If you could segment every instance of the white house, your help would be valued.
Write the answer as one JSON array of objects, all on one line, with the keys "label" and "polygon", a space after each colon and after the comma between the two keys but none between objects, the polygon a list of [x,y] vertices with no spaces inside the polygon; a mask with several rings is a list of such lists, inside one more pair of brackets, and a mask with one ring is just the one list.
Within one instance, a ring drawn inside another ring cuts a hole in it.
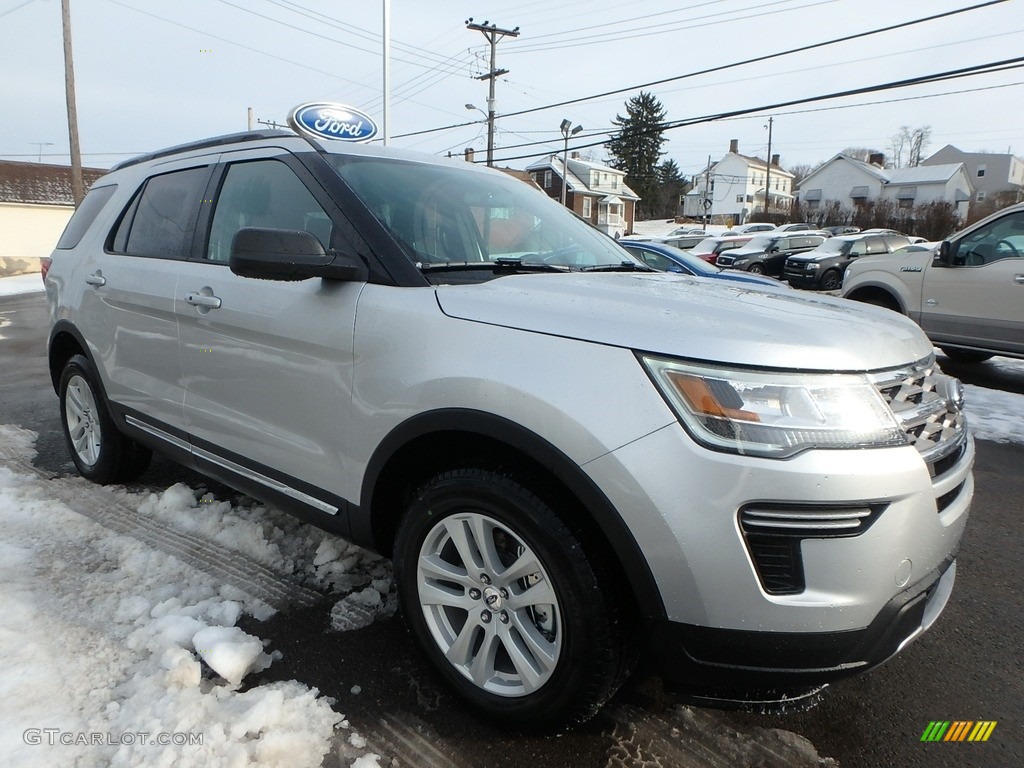
[{"label": "white house", "polygon": [[889,169],[884,167],[884,156],[878,154],[872,155],[869,162],[864,162],[840,153],[831,158],[804,178],[799,185],[799,199],[809,212],[837,202],[844,208],[851,209],[879,200],[893,200],[903,209],[940,201],[952,203],[960,216],[965,218],[972,191],[972,186],[963,163]]},{"label": "white house", "polygon": [[770,186],[768,210],[772,212],[780,211],[788,213],[793,200],[792,188],[794,175],[779,167],[779,155],[772,155],[771,166],[760,158],[743,155],[738,152],[738,140],[732,139],[728,153],[710,168],[709,172],[695,176],[694,187],[684,198],[683,214],[696,219],[708,213],[718,221],[727,219],[736,224],[744,223],[754,212],[765,212],[765,182]]},{"label": "white house", "polygon": [[582,159],[577,152],[573,152],[564,168],[561,155],[550,155],[528,166],[526,170],[546,194],[556,199],[561,199],[563,178],[566,184],[565,205],[605,233],[616,237],[633,232],[635,204],[640,198],[625,184],[625,172],[614,168]]}]

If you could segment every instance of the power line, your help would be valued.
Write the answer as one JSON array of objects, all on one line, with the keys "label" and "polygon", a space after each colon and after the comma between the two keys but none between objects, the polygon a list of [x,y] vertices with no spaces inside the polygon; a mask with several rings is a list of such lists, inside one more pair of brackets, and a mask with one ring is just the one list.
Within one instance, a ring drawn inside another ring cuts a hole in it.
[{"label": "power line", "polygon": [[[507,118],[566,106],[642,89],[761,62],[892,31],[1003,3],[1008,0],[990,0],[982,3],[887,26],[773,53],[680,75],[616,89],[596,94],[503,114]],[[392,138],[402,138],[461,127],[472,123],[464,123],[459,125],[444,126],[397,135]]]},{"label": "power line", "polygon": [[[857,95],[925,84],[996,72],[1007,71],[1024,67],[1024,56],[1011,59],[910,78],[880,84],[768,104],[756,107],[734,110],[682,120],[666,122],[652,127],[648,130],[658,132],[745,115],[773,111],[786,107]],[[537,157],[544,152],[497,159],[502,162]],[[588,144],[578,145],[575,150],[604,145],[604,140]],[[608,130],[608,136],[616,132]]]}]

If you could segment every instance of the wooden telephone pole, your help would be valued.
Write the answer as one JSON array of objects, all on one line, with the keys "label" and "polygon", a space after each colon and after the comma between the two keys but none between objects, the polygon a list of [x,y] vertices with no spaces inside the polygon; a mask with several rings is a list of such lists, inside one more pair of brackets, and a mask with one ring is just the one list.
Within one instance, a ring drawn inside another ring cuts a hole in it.
[{"label": "wooden telephone pole", "polygon": [[465,22],[468,29],[479,31],[486,37],[490,45],[490,72],[475,78],[481,80],[489,80],[489,93],[487,103],[487,119],[488,129],[487,152],[487,166],[493,166],[494,135],[495,129],[495,79],[500,76],[510,71],[506,69],[496,69],[496,45],[505,36],[515,37],[519,36],[519,27],[509,30],[501,29],[485,20],[482,24],[476,24],[471,17]]},{"label": "wooden telephone pole", "polygon": [[72,192],[75,208],[79,206],[85,194],[78,131],[74,76],[69,0],[61,0],[66,90],[66,96],[71,166]]}]

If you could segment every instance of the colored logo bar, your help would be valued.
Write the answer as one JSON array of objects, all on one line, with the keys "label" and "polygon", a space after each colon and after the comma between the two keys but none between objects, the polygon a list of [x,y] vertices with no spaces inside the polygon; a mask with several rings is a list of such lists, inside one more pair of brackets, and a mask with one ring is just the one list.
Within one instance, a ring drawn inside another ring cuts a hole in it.
[{"label": "colored logo bar", "polygon": [[976,742],[988,741],[998,721],[931,721],[925,729],[920,739],[923,742],[961,742],[965,741]]}]

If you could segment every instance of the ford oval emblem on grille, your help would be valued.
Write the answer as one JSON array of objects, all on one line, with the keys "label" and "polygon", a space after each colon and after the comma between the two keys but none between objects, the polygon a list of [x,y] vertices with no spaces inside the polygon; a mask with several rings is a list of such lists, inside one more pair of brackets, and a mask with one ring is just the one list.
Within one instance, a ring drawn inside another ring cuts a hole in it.
[{"label": "ford oval emblem on grille", "polygon": [[953,409],[958,412],[963,410],[965,401],[965,397],[964,388],[960,380],[953,377],[946,376],[942,376],[938,378],[936,389],[949,405]]},{"label": "ford oval emblem on grille", "polygon": [[367,142],[377,134],[377,125],[366,113],[346,105],[329,102],[313,102],[297,106],[289,117],[289,125],[297,132],[316,138],[358,142]]}]

